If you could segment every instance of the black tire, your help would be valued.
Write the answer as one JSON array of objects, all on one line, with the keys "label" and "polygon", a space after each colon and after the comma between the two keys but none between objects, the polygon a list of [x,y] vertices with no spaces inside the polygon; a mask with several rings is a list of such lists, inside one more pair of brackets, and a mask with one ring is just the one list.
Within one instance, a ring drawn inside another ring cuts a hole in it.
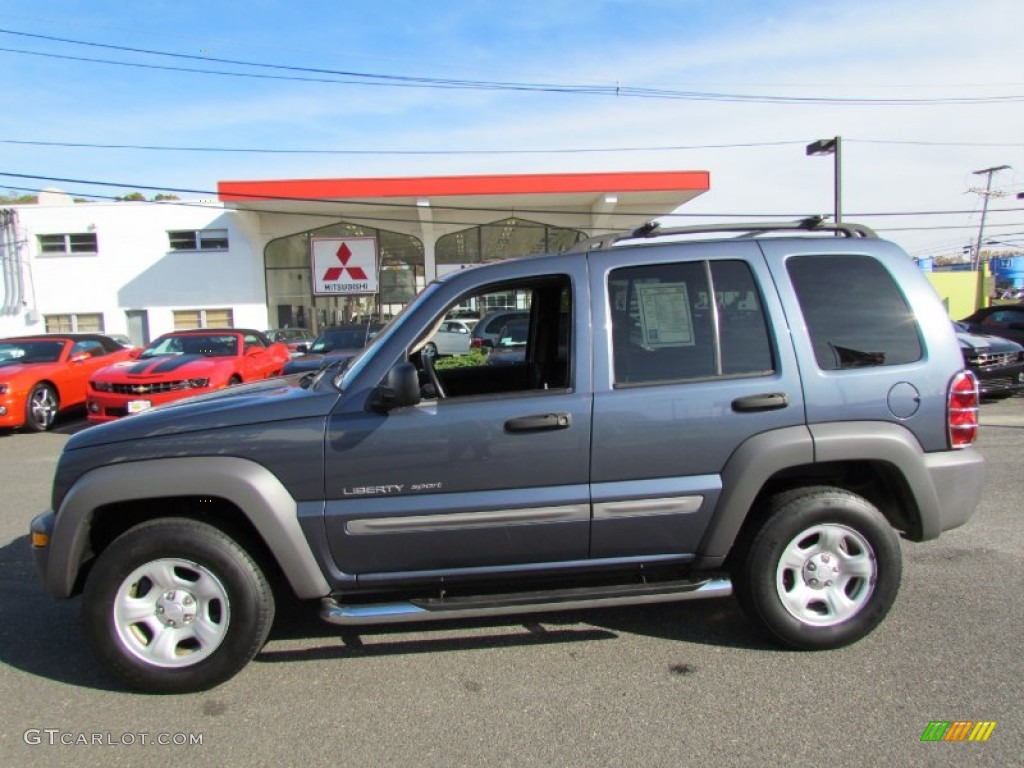
[{"label": "black tire", "polygon": [[874,630],[887,615],[898,592],[903,568],[897,534],[874,505],[860,496],[838,488],[821,486],[794,490],[775,498],[763,522],[739,542],[731,567],[734,590],[741,606],[752,620],[783,645],[804,650],[834,649],[856,642]]},{"label": "black tire", "polygon": [[44,382],[39,382],[32,388],[26,401],[24,426],[27,430],[35,432],[45,432],[51,427],[59,412],[59,397],[55,389],[50,385]]},{"label": "black tire", "polygon": [[100,555],[85,584],[82,609],[85,633],[97,656],[129,687],[152,693],[181,693],[205,690],[226,681],[244,667],[264,645],[274,617],[274,596],[266,577],[249,554],[231,538],[212,525],[185,518],[167,518],[142,523],[119,536]]},{"label": "black tire", "polygon": [[234,386],[242,383],[241,377],[237,375],[232,375],[229,380],[227,386]]}]

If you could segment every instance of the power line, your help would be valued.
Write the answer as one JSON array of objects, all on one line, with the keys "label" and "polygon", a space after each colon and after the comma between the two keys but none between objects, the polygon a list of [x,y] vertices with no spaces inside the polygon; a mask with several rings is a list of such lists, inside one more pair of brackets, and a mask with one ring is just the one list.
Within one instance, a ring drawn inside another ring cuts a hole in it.
[{"label": "power line", "polygon": [[[756,148],[805,145],[806,139],[710,144],[581,148],[429,150],[303,149],[243,147],[232,147],[117,144],[86,142],[67,142],[21,139],[0,139],[0,144],[49,147],[168,152],[236,153],[302,155],[402,156],[514,155],[537,154],[570,154],[679,151]],[[889,140],[847,139],[843,142],[880,145],[910,145],[942,147],[1003,148],[1024,147],[1024,142],[928,142]]]},{"label": "power line", "polygon": [[477,80],[397,75],[265,63],[106,44],[17,31],[0,28],[0,33],[35,39],[145,55],[300,73],[302,75],[276,75],[147,64],[0,47],[4,52],[43,57],[139,68],[234,77],[396,87],[539,92],[673,100],[785,104],[817,104],[879,106],[963,105],[1005,103],[1024,101],[1024,96],[1015,95],[921,98],[884,98],[791,96],[692,91],[645,87],[623,86],[619,84],[593,85]]},{"label": "power line", "polygon": [[[219,195],[218,191],[141,184],[14,173],[0,171],[0,177],[117,188],[123,189],[190,194],[215,197]],[[795,219],[807,217],[807,212],[787,213],[673,213],[631,211],[620,213],[612,211],[609,216],[665,218],[728,218],[733,219],[768,218]],[[328,199],[280,195],[250,194],[247,198],[263,201],[325,203],[348,204],[398,209],[416,209],[418,204],[375,200]],[[862,218],[918,217],[974,214],[974,210],[942,210],[938,211],[907,211],[853,212],[851,216]],[[458,206],[432,203],[431,208],[443,210],[471,212],[508,212],[508,207]],[[528,213],[590,216],[588,211],[577,212],[560,210],[531,209]],[[993,209],[989,213],[1012,213],[1024,211],[1024,206]],[[294,215],[296,211],[264,210],[259,212]],[[989,226],[1020,226],[1020,223],[1002,223]],[[939,229],[951,227],[921,227],[904,229]],[[108,196],[80,193],[84,196],[104,198]]]}]

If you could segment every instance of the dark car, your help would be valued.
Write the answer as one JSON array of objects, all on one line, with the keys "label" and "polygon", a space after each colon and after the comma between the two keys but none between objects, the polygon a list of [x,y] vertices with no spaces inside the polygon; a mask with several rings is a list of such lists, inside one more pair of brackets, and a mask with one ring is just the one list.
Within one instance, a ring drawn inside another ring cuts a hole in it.
[{"label": "dark car", "polygon": [[959,321],[970,333],[986,334],[1011,340],[1020,344],[1024,344],[1024,303],[985,307],[979,309],[971,315]]},{"label": "dark car", "polygon": [[[127,685],[153,693],[193,693],[225,682],[260,652],[274,624],[275,606],[306,606],[345,633],[361,634],[360,625],[473,618],[730,596],[767,638],[800,651],[840,649],[872,633],[897,599],[903,568],[902,539],[924,543],[970,520],[984,489],[983,457],[973,444],[978,434],[978,390],[937,293],[906,252],[860,225],[812,222],[723,224],[718,238],[677,242],[676,234],[711,234],[708,227],[672,229],[631,247],[608,235],[569,251],[453,271],[422,292],[343,369],[229,388],[71,435],[54,470],[50,508],[30,523],[32,553],[48,593],[62,599],[82,593],[82,629],[100,660]],[[494,368],[479,354],[440,370],[423,350],[448,313],[461,305],[494,306],[510,295],[530,308],[522,364]],[[720,640],[717,610],[690,614],[674,607],[656,619],[666,627],[686,626]],[[843,669],[873,650],[835,655],[830,666]],[[1012,620],[1014,602],[992,602],[991,614]],[[357,338],[339,344],[364,344],[373,332],[363,323]],[[964,596],[956,594],[944,606],[953,614]],[[730,613],[727,643],[738,641]],[[957,583],[952,571],[935,583]]]},{"label": "dark car", "polygon": [[472,349],[494,347],[503,329],[513,320],[527,320],[529,316],[529,310],[506,310],[493,311],[485,315],[473,328],[471,345]]},{"label": "dark car", "polygon": [[1015,342],[995,336],[970,333],[963,324],[954,323],[957,334],[966,365],[974,372],[979,382],[979,390],[982,397],[996,399],[1009,397],[1024,389],[1024,346]]},{"label": "dark car", "polygon": [[379,324],[359,324],[338,326],[326,328],[314,339],[307,352],[294,357],[284,367],[284,374],[316,371],[330,364],[347,360],[369,344],[383,326]]},{"label": "dark car", "polygon": [[509,322],[502,328],[494,342],[493,347],[487,359],[487,364],[495,366],[524,364],[526,359],[526,351],[529,329],[529,321],[527,316]]}]

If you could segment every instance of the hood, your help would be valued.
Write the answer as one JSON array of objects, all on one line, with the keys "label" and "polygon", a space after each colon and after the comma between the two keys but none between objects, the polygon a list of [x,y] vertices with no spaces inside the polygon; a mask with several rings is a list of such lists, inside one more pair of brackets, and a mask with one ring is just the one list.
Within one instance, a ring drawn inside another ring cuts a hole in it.
[{"label": "hood", "polygon": [[39,365],[38,363],[34,364],[29,364],[21,363],[12,359],[12,361],[0,362],[0,378],[16,377],[22,374],[33,365]]},{"label": "hood", "polygon": [[[217,358],[210,358],[200,354],[188,354],[186,355],[167,355],[123,361],[107,367],[96,377],[104,380],[123,379],[131,379],[135,377],[149,377],[158,376],[179,377],[187,374],[191,376],[209,371],[218,366]],[[229,360],[232,358],[221,358],[221,360]]]},{"label": "hood", "polygon": [[300,386],[298,377],[283,377],[232,387],[170,403],[139,414],[124,417],[116,421],[93,426],[72,436],[65,445],[65,451],[118,442],[177,434],[213,430],[270,422],[328,416],[340,394],[335,391],[311,391]]},{"label": "hood", "polygon": [[362,349],[338,350],[323,354],[304,354],[292,357],[285,365],[284,369],[285,373],[307,372],[316,371],[330,364],[347,360],[363,350]]},{"label": "hood", "polygon": [[956,335],[962,350],[969,352],[986,353],[995,353],[1018,352],[1024,350],[1024,346],[1010,340],[999,337],[968,332],[957,328]]}]

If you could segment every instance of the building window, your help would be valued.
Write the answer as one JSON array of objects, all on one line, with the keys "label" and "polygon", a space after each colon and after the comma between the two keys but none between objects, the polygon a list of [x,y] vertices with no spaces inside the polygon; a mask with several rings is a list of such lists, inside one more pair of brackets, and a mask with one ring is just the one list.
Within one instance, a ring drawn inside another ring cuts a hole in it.
[{"label": "building window", "polygon": [[188,330],[202,328],[233,328],[233,311],[228,307],[227,309],[212,309],[178,310],[173,312],[174,330]]},{"label": "building window", "polygon": [[228,229],[205,229],[203,230],[173,231],[168,232],[171,250],[225,250],[229,248]]},{"label": "building window", "polygon": [[69,233],[67,234],[60,234],[38,235],[40,253],[56,253],[61,254],[84,253],[95,254],[98,250],[96,233]]},{"label": "building window", "polygon": [[553,226],[517,218],[503,220],[444,235],[438,239],[435,249],[439,275],[452,271],[452,266],[504,259],[534,254],[558,252],[566,250],[584,239],[586,235],[581,231]]},{"label": "building window", "polygon": [[103,313],[81,313],[79,314],[57,314],[44,316],[45,329],[47,333],[102,333],[104,330]]}]

